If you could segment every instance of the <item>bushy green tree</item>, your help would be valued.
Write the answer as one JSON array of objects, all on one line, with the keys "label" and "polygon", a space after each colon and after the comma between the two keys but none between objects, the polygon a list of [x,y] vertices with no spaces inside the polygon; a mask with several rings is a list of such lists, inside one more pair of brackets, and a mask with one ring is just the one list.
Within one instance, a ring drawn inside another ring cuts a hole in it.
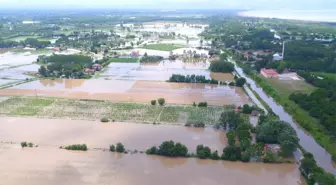
[{"label": "bushy green tree", "polygon": [[201,145],[198,145],[196,151],[197,156],[201,159],[211,158],[211,149],[209,147]]},{"label": "bushy green tree", "polygon": [[219,160],[220,158],[218,154],[218,151],[217,150],[215,151],[211,154],[211,159],[215,160]]},{"label": "bushy green tree", "polygon": [[115,152],[115,150],[116,150],[114,145],[112,145],[114,144],[110,145],[110,150],[111,152]]},{"label": "bushy green tree", "polygon": [[150,155],[154,155],[157,154],[158,151],[156,150],[158,150],[157,147],[153,146],[154,147],[149,148],[146,150],[146,154]]},{"label": "bushy green tree", "polygon": [[229,160],[233,161],[240,160],[241,158],[241,149],[239,147],[233,146],[228,146],[223,149],[222,157],[220,157],[224,160]]},{"label": "bushy green tree", "polygon": [[165,103],[165,99],[163,98],[159,98],[158,101],[159,105],[163,106]]},{"label": "bushy green tree", "polygon": [[228,142],[229,146],[234,146],[235,145],[235,141],[236,133],[233,131],[229,131],[226,133],[227,139],[228,137]]},{"label": "bushy green tree", "polygon": [[121,143],[117,143],[116,148],[116,152],[123,153],[125,150],[125,148],[123,144]]}]

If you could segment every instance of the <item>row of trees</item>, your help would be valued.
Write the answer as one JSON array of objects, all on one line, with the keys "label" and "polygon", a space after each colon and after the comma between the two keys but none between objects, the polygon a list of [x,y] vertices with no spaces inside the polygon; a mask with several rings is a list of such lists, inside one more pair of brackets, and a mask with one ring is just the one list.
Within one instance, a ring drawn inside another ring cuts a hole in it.
[{"label": "row of trees", "polygon": [[163,60],[163,57],[161,56],[148,56],[146,52],[142,58],[141,58],[140,62],[143,63],[152,63],[150,62],[154,63],[159,62]]},{"label": "row of trees", "polygon": [[171,74],[173,75],[169,78],[168,82],[188,83],[203,83],[218,84],[219,82],[219,81],[212,79],[211,80],[207,79],[206,78],[205,76],[201,75],[193,75],[195,74],[189,75],[184,76],[186,75],[175,74]]},{"label": "row of trees", "polygon": [[[63,147],[67,150],[77,150],[86,151],[88,149],[86,144],[72,144],[74,145],[69,145],[65,147]],[[60,148],[62,148],[61,146]]]},{"label": "row of trees", "polygon": [[14,41],[12,41],[0,39],[0,48],[9,48],[19,46],[29,46],[34,48],[38,48],[38,49],[47,47],[47,46],[51,45],[50,41],[41,41],[37,39],[33,38],[28,38],[23,41],[18,42]]},{"label": "row of trees", "polygon": [[306,153],[302,156],[304,157],[300,162],[300,168],[301,173],[307,180],[309,185],[319,184],[322,185],[335,185],[336,183],[336,179],[334,175],[326,172],[321,168],[319,167],[318,166],[312,154],[310,153]]}]

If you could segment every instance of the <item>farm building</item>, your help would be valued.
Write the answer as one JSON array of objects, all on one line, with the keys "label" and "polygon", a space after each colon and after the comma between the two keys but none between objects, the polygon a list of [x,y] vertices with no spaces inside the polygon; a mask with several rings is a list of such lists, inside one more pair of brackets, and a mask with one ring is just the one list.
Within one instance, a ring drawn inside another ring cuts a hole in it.
[{"label": "farm building", "polygon": [[262,68],[260,72],[261,75],[267,78],[278,78],[278,74],[276,70],[272,69],[268,69]]}]

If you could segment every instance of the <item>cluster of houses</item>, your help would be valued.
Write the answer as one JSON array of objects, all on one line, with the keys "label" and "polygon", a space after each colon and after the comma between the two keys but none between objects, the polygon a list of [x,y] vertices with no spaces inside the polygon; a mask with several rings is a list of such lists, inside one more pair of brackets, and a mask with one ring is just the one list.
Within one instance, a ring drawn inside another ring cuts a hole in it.
[{"label": "cluster of houses", "polygon": [[86,68],[84,69],[84,73],[93,73],[97,71],[100,71],[102,68],[103,67],[99,64],[94,64],[90,67],[92,68]]}]

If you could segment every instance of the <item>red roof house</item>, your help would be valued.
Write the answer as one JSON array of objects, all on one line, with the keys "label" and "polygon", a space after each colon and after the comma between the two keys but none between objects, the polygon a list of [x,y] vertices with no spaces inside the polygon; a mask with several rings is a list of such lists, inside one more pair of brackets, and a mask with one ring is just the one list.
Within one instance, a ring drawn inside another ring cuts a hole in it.
[{"label": "red roof house", "polygon": [[267,78],[278,78],[278,74],[276,70],[272,69],[268,69],[262,68],[260,72],[261,75]]}]

